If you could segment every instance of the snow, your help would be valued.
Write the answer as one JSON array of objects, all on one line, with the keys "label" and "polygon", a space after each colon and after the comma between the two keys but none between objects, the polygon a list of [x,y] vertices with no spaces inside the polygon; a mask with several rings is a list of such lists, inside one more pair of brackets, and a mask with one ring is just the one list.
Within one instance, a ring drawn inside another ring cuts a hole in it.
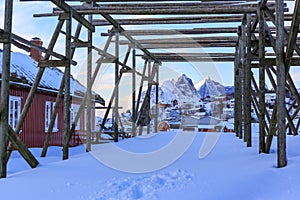
[{"label": "snow", "polygon": [[[0,180],[0,192],[3,199],[78,199],[91,199],[95,200],[106,199],[121,199],[125,200],[146,199],[221,199],[273,199],[277,200],[284,199],[298,199],[300,194],[299,184],[300,151],[299,153],[300,137],[287,136],[288,148],[288,166],[280,169],[276,168],[276,138],[274,139],[270,154],[258,154],[258,124],[254,124],[253,129],[253,147],[246,148],[244,142],[236,138],[234,133],[207,133],[219,139],[208,155],[201,159],[198,158],[199,150],[207,135],[203,133],[196,133],[190,147],[174,162],[164,168],[147,173],[131,173],[119,171],[111,168],[102,163],[91,153],[86,153],[83,145],[70,149],[70,159],[61,161],[61,147],[51,147],[46,158],[38,157],[42,149],[34,148],[30,149],[33,154],[37,156],[40,164],[37,168],[31,169],[20,156],[17,152],[14,152],[8,164],[8,178]],[[143,154],[147,152],[158,152],[176,138],[177,131],[172,131],[156,134],[149,137],[127,139],[113,144],[120,148],[132,152],[139,152]],[[102,149],[111,144],[100,144]],[[180,134],[193,134],[188,131]],[[162,155],[159,160],[165,160]],[[150,165],[146,161],[143,165]],[[173,156],[171,151],[168,156]],[[132,163],[138,165],[142,163]],[[115,156],[110,154],[111,158]]]}]

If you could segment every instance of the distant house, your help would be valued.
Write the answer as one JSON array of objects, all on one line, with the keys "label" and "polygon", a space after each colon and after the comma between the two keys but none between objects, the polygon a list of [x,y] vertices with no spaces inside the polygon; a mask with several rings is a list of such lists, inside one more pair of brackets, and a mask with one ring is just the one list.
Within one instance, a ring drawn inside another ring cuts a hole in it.
[{"label": "distant house", "polygon": [[[46,68],[28,113],[26,117],[22,128],[20,132],[20,137],[28,147],[42,147],[45,139],[50,121],[50,118],[54,107],[57,94],[63,74],[58,68]],[[27,55],[20,53],[11,52],[11,62],[10,71],[11,69],[9,100],[9,124],[14,128],[16,127],[20,114],[35,78],[38,71],[37,62]],[[79,108],[79,105],[85,92],[86,88],[73,78],[71,78],[71,123],[73,122]],[[53,146],[61,146],[63,139],[63,99],[60,105],[58,114],[53,131],[50,143]],[[76,132],[83,132],[85,129],[85,116],[83,112],[77,125]],[[70,146],[78,145],[81,141],[74,134],[71,139]],[[98,95],[94,95],[93,104],[98,103],[104,104],[104,100]],[[92,126],[95,127],[95,111],[92,109]],[[2,73],[2,62],[0,62],[0,73]],[[0,50],[0,60],[2,60],[2,50]]]},{"label": "distant house", "polygon": [[198,131],[201,132],[211,132],[220,131],[220,130],[218,126],[222,121],[222,120],[209,116],[205,116],[207,117],[204,117],[199,120]]}]

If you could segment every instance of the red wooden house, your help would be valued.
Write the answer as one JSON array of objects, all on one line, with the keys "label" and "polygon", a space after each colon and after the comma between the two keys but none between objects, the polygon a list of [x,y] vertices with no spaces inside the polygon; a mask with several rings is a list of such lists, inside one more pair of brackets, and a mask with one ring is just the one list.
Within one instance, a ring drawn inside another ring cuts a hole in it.
[{"label": "red wooden house", "polygon": [[[42,147],[44,142],[44,141],[50,121],[51,114],[54,107],[57,94],[63,74],[58,68],[46,68],[38,89],[20,132],[20,137],[28,147]],[[9,124],[14,128],[18,121],[18,119],[38,70],[37,62],[27,55],[20,53],[11,52],[11,75],[10,88],[9,111]],[[82,95],[85,91],[85,87],[73,78],[71,78],[71,123],[74,119],[82,99]],[[63,139],[63,102],[60,105],[58,114],[51,138],[50,145],[55,146],[61,146]],[[84,132],[85,128],[85,114],[83,112],[77,125],[75,133]],[[70,146],[77,145],[81,143],[80,139],[74,134],[71,139]],[[104,100],[98,95],[93,95],[99,97],[94,99],[93,104],[98,103],[104,104]],[[92,110],[92,129],[95,129],[95,111]],[[2,51],[0,48],[0,60],[2,60]],[[0,73],[2,69],[1,62],[0,64]]]}]

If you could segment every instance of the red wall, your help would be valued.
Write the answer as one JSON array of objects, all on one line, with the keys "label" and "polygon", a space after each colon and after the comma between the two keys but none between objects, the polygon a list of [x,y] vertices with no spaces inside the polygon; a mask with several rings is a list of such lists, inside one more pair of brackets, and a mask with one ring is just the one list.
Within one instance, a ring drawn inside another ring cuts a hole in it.
[{"label": "red wall", "polygon": [[[21,130],[20,137],[23,140],[27,147],[42,147],[44,143],[45,135],[46,137],[45,126],[45,102],[48,101],[55,102],[56,98],[56,94],[41,92],[36,92],[34,99],[27,115],[24,122],[23,126]],[[60,104],[58,116],[58,132],[53,132],[51,136],[50,146],[62,146],[63,138],[63,98]],[[16,96],[21,97],[21,112],[24,107],[25,102],[29,92],[29,88],[11,86],[10,93],[11,96]],[[70,146],[74,146],[82,143],[77,135],[76,137],[76,132],[72,137],[70,142]],[[81,128],[80,132],[84,132],[83,127],[84,129],[84,114],[83,112],[80,120]],[[93,116],[92,124],[94,125],[95,120]],[[78,104],[81,102],[77,101],[78,102],[71,102]],[[94,116],[95,111],[92,111],[93,115]]]}]

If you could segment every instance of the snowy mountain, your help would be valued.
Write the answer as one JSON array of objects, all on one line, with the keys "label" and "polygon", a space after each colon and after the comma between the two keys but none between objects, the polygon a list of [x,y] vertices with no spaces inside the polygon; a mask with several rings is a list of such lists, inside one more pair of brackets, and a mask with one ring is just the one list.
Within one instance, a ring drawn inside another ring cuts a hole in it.
[{"label": "snowy mountain", "polygon": [[188,98],[198,99],[199,97],[199,96],[196,89],[195,88],[193,81],[184,74],[181,76],[180,76],[175,84],[175,85],[179,90],[181,93],[181,98],[185,97]]},{"label": "snowy mountain", "polygon": [[[178,100],[176,101],[182,102],[183,100],[198,101],[199,97],[194,85],[191,79],[189,78],[184,74],[181,76],[177,78],[179,79],[175,80],[168,80],[163,83],[160,87],[158,87],[159,98],[159,102],[162,103],[167,104],[171,104],[174,99]],[[152,87],[152,90],[150,95],[151,99],[151,105],[155,105],[155,101],[156,87]],[[142,102],[146,94],[145,90],[142,95]]]},{"label": "snowy mountain", "polygon": [[225,86],[225,93],[226,95],[230,95],[234,94],[234,86]]},{"label": "snowy mountain", "polygon": [[214,81],[209,77],[206,78],[198,83],[196,88],[200,97],[203,98],[207,97],[208,96],[213,97],[220,96],[225,94],[225,87],[221,84],[215,81]]}]

